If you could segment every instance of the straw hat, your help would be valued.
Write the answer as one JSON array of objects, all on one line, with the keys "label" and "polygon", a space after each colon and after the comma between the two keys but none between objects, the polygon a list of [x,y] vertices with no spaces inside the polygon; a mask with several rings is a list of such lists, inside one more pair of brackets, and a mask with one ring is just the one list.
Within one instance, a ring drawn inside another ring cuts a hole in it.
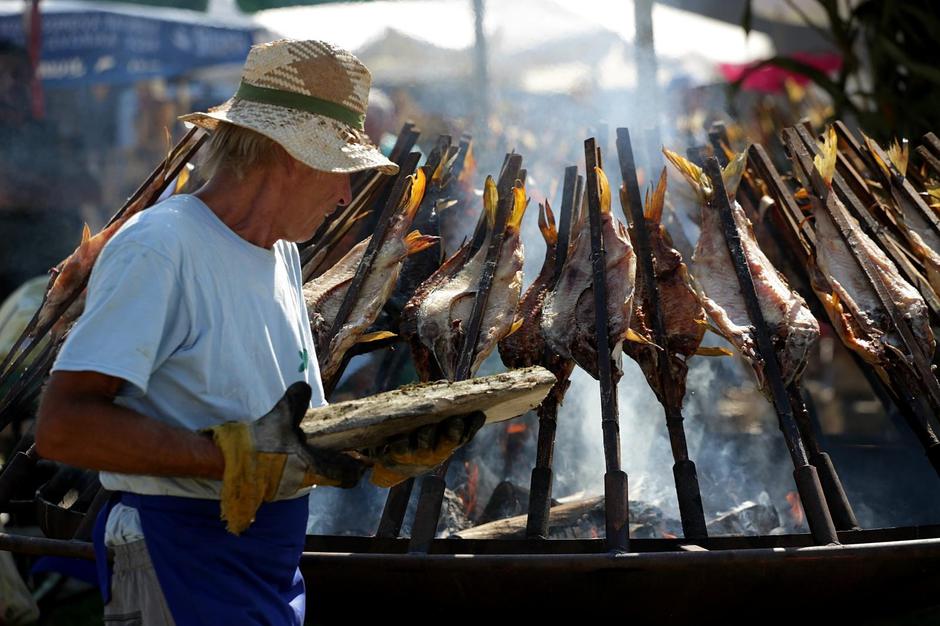
[{"label": "straw hat", "polygon": [[322,41],[280,40],[254,46],[250,49],[242,74],[241,83],[235,95],[226,102],[205,112],[191,113],[178,118],[211,131],[222,121],[253,130],[275,141],[296,159],[317,170],[342,173],[376,168],[388,174],[397,174],[398,166],[385,157],[372,145],[363,129],[371,81],[370,71],[352,53]]}]

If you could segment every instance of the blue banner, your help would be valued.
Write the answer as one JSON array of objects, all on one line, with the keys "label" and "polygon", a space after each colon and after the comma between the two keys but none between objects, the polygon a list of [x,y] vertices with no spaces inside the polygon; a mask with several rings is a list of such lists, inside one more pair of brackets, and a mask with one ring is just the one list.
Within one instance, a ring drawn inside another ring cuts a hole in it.
[{"label": "blue banner", "polygon": [[[39,72],[44,84],[51,86],[98,83],[119,84],[157,77],[173,77],[195,69],[222,64],[242,64],[253,41],[253,30],[249,28],[221,27],[95,10],[43,13],[41,56]],[[27,47],[22,14],[0,15],[0,39]]]}]

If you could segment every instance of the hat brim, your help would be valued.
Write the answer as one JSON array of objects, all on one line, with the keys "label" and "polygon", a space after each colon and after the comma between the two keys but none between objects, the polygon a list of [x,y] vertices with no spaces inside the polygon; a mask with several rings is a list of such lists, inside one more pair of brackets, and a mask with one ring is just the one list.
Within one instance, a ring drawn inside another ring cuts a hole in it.
[{"label": "hat brim", "polygon": [[274,105],[233,98],[223,104],[206,112],[197,112],[184,115],[178,119],[212,131],[221,121],[252,130],[271,139],[280,145],[295,159],[317,170],[339,173],[347,173],[375,169],[387,174],[397,174],[399,166],[388,159],[372,144],[364,133],[343,123],[324,116]]}]

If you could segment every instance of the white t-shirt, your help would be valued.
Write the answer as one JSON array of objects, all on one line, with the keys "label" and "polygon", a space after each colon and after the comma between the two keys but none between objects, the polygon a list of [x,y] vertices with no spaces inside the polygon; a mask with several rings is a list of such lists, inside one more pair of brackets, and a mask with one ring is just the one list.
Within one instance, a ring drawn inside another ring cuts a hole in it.
[{"label": "white t-shirt", "polygon": [[[279,240],[271,250],[255,246],[231,231],[198,197],[178,194],[129,219],[105,246],[91,274],[85,311],[67,337],[52,371],[95,371],[127,380],[115,402],[166,423],[195,430],[232,420],[252,421],[270,411],[291,383],[303,380],[313,387],[312,407],[326,404],[303,296],[299,256],[295,244]],[[207,479],[157,477],[100,472],[104,488],[147,494],[219,499],[221,482]]]}]

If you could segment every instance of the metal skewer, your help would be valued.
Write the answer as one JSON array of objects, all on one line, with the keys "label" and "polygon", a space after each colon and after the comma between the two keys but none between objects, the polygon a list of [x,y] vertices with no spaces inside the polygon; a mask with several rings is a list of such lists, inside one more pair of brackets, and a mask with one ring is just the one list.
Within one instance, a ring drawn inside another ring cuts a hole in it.
[{"label": "metal skewer", "polygon": [[611,347],[609,341],[609,321],[607,307],[606,256],[601,228],[600,202],[596,167],[601,167],[601,158],[595,140],[591,138],[585,141],[586,182],[592,253],[592,280],[595,314],[595,327],[601,400],[603,443],[606,469],[605,486],[606,544],[609,551],[628,551],[629,544],[628,476],[621,468],[617,379],[612,366]]},{"label": "metal skewer", "polygon": [[[539,421],[536,460],[531,476],[526,534],[528,538],[547,538],[549,531],[549,518],[553,480],[553,455],[556,435],[558,400],[553,389],[538,408]],[[583,180],[578,174],[578,166],[570,166],[565,169],[554,273],[546,289],[550,290],[554,288],[566,259],[569,245],[573,209]],[[565,385],[566,381],[559,379],[555,385]]]},{"label": "metal skewer", "polygon": [[[514,200],[512,191],[515,180],[521,176],[522,156],[512,153],[507,158],[497,184],[499,199],[495,220],[494,231],[487,250],[487,254],[456,369],[455,380],[465,380],[471,376],[470,369],[474,358],[483,318],[499,259],[506,225]],[[409,553],[428,553],[439,521],[446,483],[445,478],[452,456],[431,474],[424,477],[416,511],[409,548]]]},{"label": "metal skewer", "polygon": [[676,386],[671,367],[665,323],[655,271],[654,260],[635,167],[629,129],[617,128],[617,145],[622,179],[626,189],[629,207],[622,207],[630,228],[635,251],[642,269],[645,298],[643,306],[648,307],[649,318],[652,323],[653,342],[662,349],[656,350],[657,370],[668,434],[674,460],[673,471],[684,537],[697,539],[707,537],[705,517],[695,463],[690,459],[683,422],[681,398],[675,398],[671,392]]},{"label": "metal skewer", "polygon": [[714,191],[712,201],[719,212],[728,249],[752,325],[760,357],[764,364],[766,377],[782,431],[795,469],[793,474],[811,532],[817,544],[839,543],[836,532],[816,470],[809,462],[798,425],[794,417],[774,346],[762,312],[737,226],[721,175],[721,171],[717,160],[713,157],[706,159],[704,170],[711,180]]}]

